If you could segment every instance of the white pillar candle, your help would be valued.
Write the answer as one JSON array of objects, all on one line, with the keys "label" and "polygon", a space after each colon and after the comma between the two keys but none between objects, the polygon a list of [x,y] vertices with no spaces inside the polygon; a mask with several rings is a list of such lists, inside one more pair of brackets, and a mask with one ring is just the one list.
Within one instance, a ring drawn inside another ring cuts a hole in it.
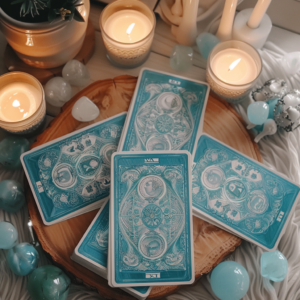
[{"label": "white pillar candle", "polygon": [[256,64],[252,57],[247,53],[239,49],[229,48],[218,52],[213,58],[211,62],[211,66],[212,70],[217,77],[224,82],[231,84],[238,85],[247,84],[253,81],[257,76],[258,72]]},{"label": "white pillar candle", "polygon": [[21,82],[16,82],[7,85],[0,89],[0,119],[7,122],[16,122],[24,120],[31,116],[35,112],[39,106],[41,102],[41,94],[39,90],[33,86],[27,83]]}]

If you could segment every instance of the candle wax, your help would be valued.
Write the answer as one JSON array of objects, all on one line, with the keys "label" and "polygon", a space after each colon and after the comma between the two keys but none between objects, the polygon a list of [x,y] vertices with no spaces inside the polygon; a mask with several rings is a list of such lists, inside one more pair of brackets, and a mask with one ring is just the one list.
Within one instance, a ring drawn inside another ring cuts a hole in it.
[{"label": "candle wax", "polygon": [[26,119],[32,115],[36,110],[41,100],[41,96],[39,90],[33,86],[27,83],[19,82],[14,82],[16,83],[9,84],[0,89],[0,118],[4,121],[11,122],[15,122],[20,121]]},{"label": "candle wax", "polygon": [[110,16],[105,23],[104,28],[105,32],[113,39],[119,42],[126,43],[134,43],[139,41],[145,38],[150,32],[152,28],[151,22],[145,15],[140,12],[133,10],[123,10],[115,13]]},{"label": "candle wax", "polygon": [[247,84],[253,81],[257,77],[258,71],[256,64],[252,57],[247,53],[241,50],[232,48],[228,48],[217,53],[213,58],[211,62],[211,67],[214,73],[218,78],[224,82],[231,84],[238,85]]}]

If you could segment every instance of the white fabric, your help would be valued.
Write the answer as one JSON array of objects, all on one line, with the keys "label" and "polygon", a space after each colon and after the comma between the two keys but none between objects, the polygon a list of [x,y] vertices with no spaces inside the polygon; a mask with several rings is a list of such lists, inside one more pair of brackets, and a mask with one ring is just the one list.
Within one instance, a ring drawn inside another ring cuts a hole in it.
[{"label": "white fabric", "polygon": [[[227,259],[236,261],[243,265],[248,271],[250,278],[250,286],[247,294],[242,300],[296,300],[300,299],[300,264],[299,233],[298,227],[300,224],[300,202],[291,221],[288,225],[285,233],[277,248],[287,257],[289,264],[289,271],[288,275],[284,281],[272,284],[267,280],[263,280],[260,274],[260,257],[263,252],[262,249],[247,242],[243,242]],[[273,136],[263,138],[259,143],[260,150],[265,165],[284,174],[296,183],[300,184],[300,157],[299,153],[300,145],[300,130],[298,129],[290,133],[280,130]],[[264,69],[257,85],[261,85],[267,80],[275,76],[286,80],[290,87],[295,88],[300,88],[300,76],[299,71],[295,76],[291,77],[286,76],[284,68],[281,67],[279,63],[285,53],[281,49],[268,42],[261,54],[264,61]],[[5,251],[0,250],[0,300],[29,300],[30,298],[26,290],[27,278],[15,276],[8,268],[5,257]],[[194,285],[184,287],[174,294],[166,298],[169,300],[206,300],[217,299],[210,288],[209,275],[206,275]],[[16,227],[19,233],[19,242],[30,241],[29,233],[26,225],[28,221],[28,217],[27,206],[19,212],[15,214],[9,214],[0,210],[0,220],[6,220],[12,222]],[[83,286],[72,284],[67,300],[94,300],[103,298],[95,292],[89,291]],[[14,172],[7,172],[0,170],[0,180],[9,179],[16,179],[22,181],[24,176],[22,171]],[[242,105],[237,105],[236,109],[246,120],[246,112],[247,102]],[[49,263],[40,249],[41,257],[40,266]]]}]

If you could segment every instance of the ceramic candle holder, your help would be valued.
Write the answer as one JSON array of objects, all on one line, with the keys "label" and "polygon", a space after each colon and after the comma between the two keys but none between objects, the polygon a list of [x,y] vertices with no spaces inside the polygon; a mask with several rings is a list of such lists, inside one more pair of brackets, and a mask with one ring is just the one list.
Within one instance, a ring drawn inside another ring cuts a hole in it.
[{"label": "ceramic candle holder", "polygon": [[243,100],[243,98],[251,89],[255,83],[261,72],[262,66],[261,58],[257,50],[250,45],[244,42],[234,40],[230,40],[217,44],[211,52],[208,58],[207,69],[206,73],[207,81],[210,85],[213,91],[222,98],[232,103],[237,103]]},{"label": "ceramic candle holder", "polygon": [[44,91],[40,82],[34,76],[21,72],[13,72],[0,76],[0,127],[11,133],[18,134],[29,134],[35,131],[44,120],[46,112],[46,105]]},{"label": "ceramic candle holder", "polygon": [[108,58],[114,66],[124,68],[133,68],[139,66],[148,58],[153,40],[156,21],[154,13],[147,5],[140,1],[134,0],[119,0],[107,5],[101,14],[100,19],[100,25],[103,41],[106,48]]}]

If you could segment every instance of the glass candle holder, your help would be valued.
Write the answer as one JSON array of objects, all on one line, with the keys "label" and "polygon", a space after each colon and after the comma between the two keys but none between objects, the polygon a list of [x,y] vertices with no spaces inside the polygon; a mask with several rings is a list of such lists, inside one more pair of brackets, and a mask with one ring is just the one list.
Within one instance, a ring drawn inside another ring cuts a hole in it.
[{"label": "glass candle holder", "polygon": [[0,127],[11,133],[18,134],[29,134],[36,130],[43,121],[46,113],[46,105],[44,91],[40,82],[34,76],[21,72],[13,72],[0,76]]},{"label": "glass candle holder", "polygon": [[123,68],[133,68],[142,64],[149,56],[154,35],[156,21],[154,13],[147,5],[140,1],[136,0],[119,0],[113,2],[105,7],[100,16],[100,27],[104,44],[106,48],[107,56],[113,65]]},{"label": "glass candle holder", "polygon": [[214,47],[209,56],[208,59],[206,75],[207,81],[210,85],[213,91],[222,98],[232,103],[237,103],[243,100],[243,98],[252,88],[260,74],[262,69],[262,63],[260,55],[255,48],[245,42],[233,40],[229,40],[218,44]]}]

